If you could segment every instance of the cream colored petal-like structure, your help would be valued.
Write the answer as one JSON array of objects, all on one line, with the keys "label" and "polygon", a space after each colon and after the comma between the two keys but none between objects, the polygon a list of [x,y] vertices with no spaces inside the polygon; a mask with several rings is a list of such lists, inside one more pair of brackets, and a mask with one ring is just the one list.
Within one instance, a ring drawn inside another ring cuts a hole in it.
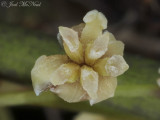
[{"label": "cream colored petal-like structure", "polygon": [[97,59],[98,59],[104,55],[108,49],[109,37],[109,33],[104,33],[103,35],[99,36],[96,40],[91,43],[87,45],[85,52],[85,63],[87,63],[89,65],[93,65]]},{"label": "cream colored petal-like structure", "polygon": [[109,35],[109,42],[114,41],[116,41],[116,39],[112,33],[107,30],[105,30],[103,34],[108,33]]},{"label": "cream colored petal-like structure", "polygon": [[62,37],[63,41],[63,45],[66,53],[70,58],[72,60],[77,63],[79,63],[79,64],[84,62],[83,53],[83,49],[82,45],[79,40],[78,36],[78,32],[77,32],[70,28],[64,27],[59,27],[59,32]]},{"label": "cream colored petal-like structure", "polygon": [[92,105],[96,103],[100,102],[114,96],[115,91],[117,86],[117,78],[111,77],[104,77],[100,76],[99,79],[99,84],[98,88],[97,97],[96,99],[91,99],[90,102],[91,106]]},{"label": "cream colored petal-like structure", "polygon": [[109,33],[109,41],[111,42],[112,41],[116,41],[116,39],[112,33],[111,32],[107,32]]},{"label": "cream colored petal-like structure", "polygon": [[90,98],[94,99],[97,98],[98,83],[98,73],[93,70],[92,68],[85,65],[81,67],[81,72],[80,79],[83,89],[87,92],[90,97]]},{"label": "cream colored petal-like structure", "polygon": [[54,86],[61,85],[67,82],[72,83],[78,80],[80,75],[80,66],[74,63],[65,63],[67,64],[63,64],[52,73],[50,77],[50,81]]},{"label": "cream colored petal-like structure", "polygon": [[80,40],[83,44],[85,48],[86,46],[89,42],[96,40],[94,39],[97,39],[98,36],[102,35],[102,30],[107,28],[107,20],[105,16],[100,12],[97,11],[97,10],[93,10],[89,12],[84,16],[83,21],[86,23],[81,35],[81,36]]},{"label": "cream colored petal-like structure", "polygon": [[85,25],[85,23],[81,23],[81,24],[74,26],[71,28],[75,31],[78,32],[79,39],[81,36],[82,30],[84,29]]},{"label": "cream colored petal-like structure", "polygon": [[32,83],[34,88],[34,90],[36,94],[37,95],[38,95],[48,87],[49,84],[50,86],[50,80],[51,76],[56,69],[61,65],[68,62],[68,60],[67,56],[63,55],[56,55],[48,56],[48,57],[44,55],[41,56],[37,59],[33,68],[31,72]]},{"label": "cream colored petal-like structure", "polygon": [[116,77],[122,74],[129,68],[128,64],[127,64],[122,56],[118,55],[113,55],[112,57],[108,58],[109,57],[101,59],[100,59],[95,63],[94,68],[100,75],[105,76],[109,76]]},{"label": "cream colored petal-like structure", "polygon": [[113,55],[119,55],[123,56],[124,48],[124,43],[120,41],[110,41],[108,45],[108,50],[104,56],[105,57],[109,57]]},{"label": "cream colored petal-like structure", "polygon": [[121,41],[117,41],[113,34],[107,31],[107,30],[103,33],[108,33],[109,34],[109,38],[108,49],[104,56],[103,57],[103,58],[107,57],[111,57],[113,55],[119,55],[123,56],[124,48],[124,43]]},{"label": "cream colored petal-like structure", "polygon": [[77,82],[72,83],[68,83],[61,85],[57,86],[55,89],[54,88],[52,92],[55,92],[60,97],[64,100],[70,103],[74,102],[78,102],[81,101],[86,100],[88,99],[88,95],[87,94],[83,89],[79,81]]}]

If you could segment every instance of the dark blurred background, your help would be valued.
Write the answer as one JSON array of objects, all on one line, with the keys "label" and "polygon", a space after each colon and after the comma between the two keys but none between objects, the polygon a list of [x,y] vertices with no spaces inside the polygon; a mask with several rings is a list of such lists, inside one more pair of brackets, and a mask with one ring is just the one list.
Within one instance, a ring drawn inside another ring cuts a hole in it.
[{"label": "dark blurred background", "polygon": [[[146,56],[150,58],[160,60],[160,1],[156,0],[40,0],[36,0],[42,4],[38,7],[34,6],[20,6],[22,7],[11,6],[9,7],[10,0],[0,0],[1,5],[0,8],[0,24],[3,24],[16,27],[21,27],[33,31],[41,32],[45,34],[50,35],[55,37],[58,31],[58,26],[72,26],[81,23],[84,15],[89,11],[95,9],[102,12],[107,17],[108,21],[108,30],[114,34],[116,38],[123,41],[126,45],[126,52],[134,54],[139,54],[143,56]],[[69,120],[73,118],[77,113],[48,108],[22,106],[20,107],[10,107],[11,111],[11,115],[13,116],[13,120],[32,120],[36,119],[41,120],[53,120],[53,114],[54,116],[54,120]],[[18,1],[14,1],[15,4]]]},{"label": "dark blurred background", "polygon": [[[0,10],[0,22],[6,24],[18,26],[22,26],[29,29],[40,31],[42,31],[47,34],[56,35],[58,31],[57,32],[57,27],[61,25],[64,26],[72,26],[81,23],[83,17],[87,12],[91,10],[96,9],[104,13],[108,20],[108,29],[113,32],[117,39],[119,39],[125,42],[127,47],[126,49],[132,52],[137,52],[144,55],[156,58],[160,58],[160,39],[159,41],[160,33],[160,1],[156,0],[98,0],[49,0],[38,1],[42,4],[38,7],[32,6],[27,7],[20,6],[22,7],[16,7],[12,6],[8,8],[1,5]],[[9,0],[0,0],[2,2],[6,1],[9,6]],[[16,1],[12,2],[16,4]]]}]

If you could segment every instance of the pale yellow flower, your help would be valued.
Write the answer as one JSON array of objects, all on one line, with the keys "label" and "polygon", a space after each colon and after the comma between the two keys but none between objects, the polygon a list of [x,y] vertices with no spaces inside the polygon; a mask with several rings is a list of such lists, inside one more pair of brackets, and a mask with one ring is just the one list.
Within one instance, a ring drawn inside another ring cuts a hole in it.
[{"label": "pale yellow flower", "polygon": [[[157,81],[158,86],[160,87],[160,78],[158,78]],[[158,74],[160,74],[160,67],[158,70]]]},{"label": "pale yellow flower", "polygon": [[103,32],[103,30],[107,28],[107,20],[104,15],[96,10],[92,10],[85,15],[83,19],[84,23],[78,25],[71,28],[65,27],[59,27],[59,37],[62,41],[64,49],[67,55],[53,55],[48,57],[44,55],[38,58],[33,69],[31,73],[34,90],[37,96],[44,90],[49,89],[63,99],[68,102],[78,102],[84,100],[89,100],[91,105],[104,100],[108,98],[113,97],[117,84],[117,79],[116,77],[124,73],[129,67],[125,61],[123,57],[124,44],[120,41],[117,41],[111,33],[107,31]]},{"label": "pale yellow flower", "polygon": [[93,113],[83,112],[81,113],[80,113],[72,120],[110,120],[108,119],[107,118],[107,117],[100,114]]}]

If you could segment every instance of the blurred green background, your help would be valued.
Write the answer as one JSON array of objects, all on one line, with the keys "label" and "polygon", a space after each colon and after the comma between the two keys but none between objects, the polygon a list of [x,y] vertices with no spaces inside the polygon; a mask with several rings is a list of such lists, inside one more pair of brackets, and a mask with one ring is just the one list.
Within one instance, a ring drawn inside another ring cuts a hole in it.
[{"label": "blurred green background", "polygon": [[[72,120],[80,112],[88,111],[94,113],[99,113],[105,116],[107,120],[160,120],[160,88],[157,84],[157,79],[160,78],[160,74],[158,74],[158,68],[160,68],[160,1],[156,0],[78,0],[27,0],[12,1],[10,0],[0,0],[0,120],[32,120],[36,119],[41,120]],[[125,52],[124,56],[127,62],[130,66],[130,69],[123,75],[118,78],[118,86],[116,92],[115,97],[90,107],[88,102],[84,102],[71,104],[65,102],[49,92],[44,93],[38,97],[35,96],[31,83],[30,72],[36,59],[43,54],[48,55],[65,53],[58,43],[56,36],[58,32],[58,26],[66,26],[70,27],[83,22],[82,19],[87,12],[94,9],[96,9],[104,13],[108,20],[108,30],[112,32],[115,35],[116,39],[123,41],[125,44]]]}]

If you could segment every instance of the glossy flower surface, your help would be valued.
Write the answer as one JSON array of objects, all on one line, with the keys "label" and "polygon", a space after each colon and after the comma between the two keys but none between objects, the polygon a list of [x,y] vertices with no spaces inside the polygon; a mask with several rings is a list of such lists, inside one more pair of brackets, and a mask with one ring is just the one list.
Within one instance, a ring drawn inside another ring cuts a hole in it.
[{"label": "glossy flower surface", "polygon": [[100,12],[96,10],[92,10],[85,15],[83,19],[84,23],[78,25],[71,28],[65,27],[59,27],[59,33],[58,37],[62,42],[66,55],[56,55],[46,56],[44,55],[38,58],[31,72],[32,81],[35,93],[38,95],[44,90],[49,89],[63,99],[68,102],[77,102],[85,100],[89,100],[91,105],[104,100],[108,98],[113,97],[117,84],[117,79],[116,77],[124,73],[129,67],[125,61],[123,57],[124,45],[121,41],[117,41],[111,33],[107,31],[103,32],[107,27],[107,20],[105,16]]}]

